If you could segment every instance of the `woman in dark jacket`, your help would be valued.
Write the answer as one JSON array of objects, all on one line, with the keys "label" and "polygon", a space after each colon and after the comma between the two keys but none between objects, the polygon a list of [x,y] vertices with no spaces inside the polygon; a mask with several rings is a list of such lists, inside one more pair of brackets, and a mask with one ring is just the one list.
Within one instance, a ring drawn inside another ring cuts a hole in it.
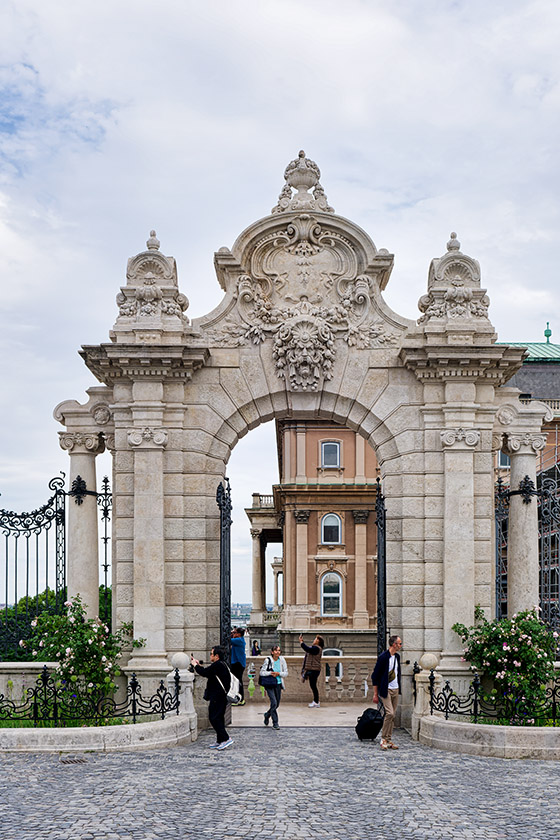
[{"label": "woman in dark jacket", "polygon": [[194,667],[195,672],[208,680],[204,695],[204,699],[209,701],[209,722],[216,731],[217,741],[209,746],[222,750],[230,746],[234,741],[229,736],[225,727],[225,713],[227,705],[227,693],[230,687],[230,672],[224,661],[225,655],[223,648],[216,646],[212,649],[210,656],[211,665],[206,668],[200,665],[199,661],[191,656],[191,663]]},{"label": "woman in dark jacket", "polygon": [[317,634],[311,646],[306,645],[303,640],[303,636],[299,635],[299,640],[302,648],[305,652],[304,662],[302,669],[302,679],[308,679],[313,693],[313,700],[309,705],[310,708],[316,708],[320,707],[319,697],[317,687],[317,683],[321,668],[321,659],[324,646],[324,639]]}]

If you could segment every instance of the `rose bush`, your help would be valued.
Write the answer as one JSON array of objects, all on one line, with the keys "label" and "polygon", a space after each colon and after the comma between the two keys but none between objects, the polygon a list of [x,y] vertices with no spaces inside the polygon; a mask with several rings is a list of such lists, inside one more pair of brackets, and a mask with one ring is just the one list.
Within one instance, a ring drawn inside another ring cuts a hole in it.
[{"label": "rose bush", "polygon": [[547,683],[554,678],[554,661],[558,634],[551,631],[539,616],[539,607],[520,612],[511,618],[488,621],[482,609],[478,606],[475,610],[475,625],[468,628],[456,622],[452,629],[459,634],[464,644],[464,658],[471,663],[471,668],[485,674],[494,680],[492,696],[499,703],[503,700],[530,708],[544,700]]},{"label": "rose bush", "polygon": [[20,645],[32,653],[33,658],[42,661],[56,661],[60,686],[71,692],[79,691],[85,693],[111,695],[116,688],[115,678],[120,675],[119,662],[125,647],[141,648],[145,643],[143,639],[137,640],[132,639],[132,624],[124,624],[113,634],[105,623],[98,618],[88,619],[81,599],[79,595],[65,603],[66,611],[56,616],[45,612],[31,622],[32,634],[29,639],[20,641]]}]

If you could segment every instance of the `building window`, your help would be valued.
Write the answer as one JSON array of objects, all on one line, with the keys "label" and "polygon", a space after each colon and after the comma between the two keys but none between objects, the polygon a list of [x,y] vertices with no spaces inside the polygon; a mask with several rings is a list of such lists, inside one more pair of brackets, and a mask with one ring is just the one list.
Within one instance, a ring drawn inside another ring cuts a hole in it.
[{"label": "building window", "polygon": [[502,469],[510,469],[510,456],[502,451],[499,451],[498,456],[498,467]]},{"label": "building window", "polygon": [[321,614],[324,616],[342,616],[342,579],[340,575],[334,572],[329,572],[322,577],[321,584]]},{"label": "building window", "polygon": [[340,442],[321,442],[321,466],[324,468],[340,468]]},{"label": "building window", "polygon": [[321,540],[323,544],[341,544],[341,520],[338,515],[330,513],[324,516],[322,520],[322,529]]}]

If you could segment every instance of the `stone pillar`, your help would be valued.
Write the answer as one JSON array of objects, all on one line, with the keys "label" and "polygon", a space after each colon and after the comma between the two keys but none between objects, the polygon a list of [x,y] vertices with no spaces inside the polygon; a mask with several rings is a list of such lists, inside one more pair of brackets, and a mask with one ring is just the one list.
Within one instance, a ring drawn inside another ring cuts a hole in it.
[{"label": "stone pillar", "polygon": [[308,587],[308,523],[310,515],[310,510],[299,510],[294,512],[294,516],[296,523],[296,606],[297,620],[302,630],[309,626],[309,615],[307,607],[309,602]]},{"label": "stone pillar", "polygon": [[307,484],[306,465],[306,434],[305,427],[297,427],[296,434],[296,476],[295,480],[296,484]]},{"label": "stone pillar", "polygon": [[96,493],[96,477],[95,456],[104,451],[104,443],[99,433],[73,432],[59,432],[61,447],[70,453],[70,487],[74,494],[68,501],[68,551],[67,594],[69,599],[79,594],[86,607],[87,618],[93,618],[99,615],[99,548],[97,499],[95,495],[79,494],[81,489]]},{"label": "stone pillar", "polygon": [[133,611],[134,637],[146,639],[145,647],[135,651],[128,665],[128,669],[157,670],[168,668],[165,646],[165,625],[164,524],[163,453],[168,441],[168,431],[161,427],[149,427],[130,429],[127,434],[128,445],[134,452],[134,515],[133,546],[134,568],[134,604]]},{"label": "stone pillar", "polygon": [[276,611],[279,609],[278,584],[278,573],[275,569],[273,572],[274,577],[273,610]]},{"label": "stone pillar", "polygon": [[473,452],[480,440],[480,431],[471,428],[445,429],[441,434],[441,441],[444,452],[444,552],[443,608],[444,638],[443,655],[460,666],[462,649],[460,637],[450,628],[457,622],[472,625],[474,610],[474,466]]},{"label": "stone pillar", "polygon": [[370,511],[366,510],[352,510],[355,524],[355,589],[353,623],[354,629],[369,629],[369,614],[367,608],[367,523]]},{"label": "stone pillar", "polygon": [[265,607],[265,603],[263,597],[263,565],[262,560],[261,529],[251,529],[252,545],[252,602],[250,620],[250,624],[262,624]]},{"label": "stone pillar", "polygon": [[[536,496],[518,494],[510,496],[507,561],[508,565],[507,582],[508,613],[509,617],[518,612],[539,605],[538,510]],[[516,491],[523,488],[534,489],[536,484],[536,455],[545,446],[546,436],[539,434],[518,434],[508,433],[506,437],[506,445],[511,461],[510,474],[511,490]]]}]

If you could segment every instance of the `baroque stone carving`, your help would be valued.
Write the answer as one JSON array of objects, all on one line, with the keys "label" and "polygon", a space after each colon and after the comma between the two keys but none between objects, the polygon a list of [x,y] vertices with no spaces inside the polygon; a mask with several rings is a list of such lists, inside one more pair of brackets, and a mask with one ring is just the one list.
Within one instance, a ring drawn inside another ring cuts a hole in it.
[{"label": "baroque stone carving", "polygon": [[452,232],[447,247],[447,252],[443,257],[433,260],[430,268],[428,280],[428,293],[420,298],[418,306],[423,315],[417,320],[419,324],[427,323],[430,319],[460,320],[483,319],[488,320],[489,299],[484,290],[480,288],[480,267],[477,261],[461,253],[456,233]]},{"label": "baroque stone carving", "polygon": [[[271,213],[277,213],[296,210],[309,210],[333,213],[334,209],[328,205],[328,201],[323,188],[319,182],[320,176],[320,170],[316,163],[305,156],[305,152],[301,150],[298,154],[298,158],[290,162],[286,168],[284,175],[286,182],[280,194],[277,205],[272,209]],[[308,189],[313,189],[313,195],[309,194]],[[292,188],[296,190],[296,195],[292,195]]]},{"label": "baroque stone carving", "polygon": [[91,413],[92,416],[97,425],[105,425],[110,422],[112,416],[109,408],[107,404],[103,403],[98,403],[92,408]]},{"label": "baroque stone carving", "polygon": [[358,260],[352,243],[341,233],[310,214],[302,213],[283,227],[276,226],[256,243],[251,255],[250,273],[240,274],[237,279],[235,295],[237,307],[218,329],[208,329],[207,337],[220,346],[239,347],[250,343],[259,344],[270,338],[273,342],[273,356],[278,377],[284,379],[291,390],[314,391],[331,378],[335,355],[335,341],[340,338],[350,346],[362,349],[395,345],[400,334],[377,315],[375,303],[376,286],[374,276],[360,274]]},{"label": "baroque stone carving", "polygon": [[496,418],[501,425],[510,425],[515,419],[517,415],[515,410],[512,406],[506,405],[502,405],[496,413]]},{"label": "baroque stone carving", "polygon": [[440,435],[442,444],[445,447],[452,447],[458,444],[462,444],[471,447],[476,446],[480,440],[480,431],[469,428],[468,429],[460,428],[456,429],[448,429],[441,431]]},{"label": "baroque stone carving", "polygon": [[353,510],[352,512],[355,524],[367,524],[370,512],[369,510]]},{"label": "baroque stone carving", "polygon": [[163,448],[167,445],[168,439],[168,431],[162,428],[152,428],[146,427],[142,429],[133,429],[128,431],[127,436],[127,440],[129,445],[134,448]]},{"label": "baroque stone carving", "polygon": [[507,434],[507,449],[512,453],[518,453],[525,454],[536,453],[545,448],[546,442],[546,435],[538,434],[525,433],[523,434]]},{"label": "baroque stone carving", "polygon": [[310,516],[310,510],[298,510],[294,512],[294,518],[298,524],[304,524],[308,523]]},{"label": "baroque stone carving", "polygon": [[70,452],[79,450],[94,453],[103,452],[104,443],[98,432],[59,432],[59,441],[61,448]]}]

